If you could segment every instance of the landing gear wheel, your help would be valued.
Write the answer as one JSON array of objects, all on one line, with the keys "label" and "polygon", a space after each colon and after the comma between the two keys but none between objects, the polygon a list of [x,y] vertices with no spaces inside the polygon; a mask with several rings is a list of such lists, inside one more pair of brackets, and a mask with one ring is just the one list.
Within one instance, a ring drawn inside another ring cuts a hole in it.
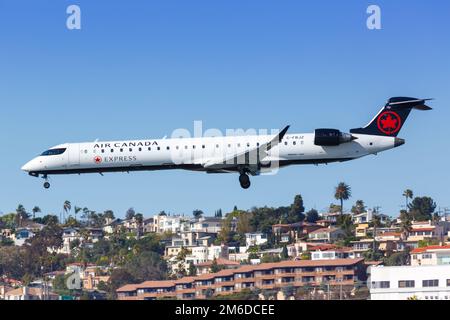
[{"label": "landing gear wheel", "polygon": [[50,187],[50,183],[49,182],[45,182],[44,184],[44,188],[47,189],[51,188]]},{"label": "landing gear wheel", "polygon": [[239,181],[242,188],[244,189],[248,189],[250,186],[251,185],[249,176],[246,174],[241,174],[239,177]]}]

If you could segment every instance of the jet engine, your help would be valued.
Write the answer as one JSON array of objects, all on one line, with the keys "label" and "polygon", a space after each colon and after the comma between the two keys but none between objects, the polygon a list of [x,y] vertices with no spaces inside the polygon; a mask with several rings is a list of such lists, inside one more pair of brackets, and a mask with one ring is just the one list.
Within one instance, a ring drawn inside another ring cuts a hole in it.
[{"label": "jet engine", "polygon": [[341,144],[353,141],[357,138],[348,133],[344,133],[336,129],[316,129],[315,131],[314,144],[320,146],[337,146]]}]

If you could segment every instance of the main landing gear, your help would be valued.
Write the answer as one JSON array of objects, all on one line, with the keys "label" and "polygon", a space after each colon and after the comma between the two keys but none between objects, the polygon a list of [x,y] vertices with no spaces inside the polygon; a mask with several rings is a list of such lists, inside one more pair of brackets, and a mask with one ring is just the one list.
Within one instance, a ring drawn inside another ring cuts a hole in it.
[{"label": "main landing gear", "polygon": [[48,176],[46,175],[44,175],[43,178],[45,181],[43,185],[45,189],[49,189],[50,187],[50,183],[48,181]]},{"label": "main landing gear", "polygon": [[239,177],[239,181],[241,186],[243,189],[247,189],[249,188],[251,184],[249,176],[245,173],[241,173]]}]

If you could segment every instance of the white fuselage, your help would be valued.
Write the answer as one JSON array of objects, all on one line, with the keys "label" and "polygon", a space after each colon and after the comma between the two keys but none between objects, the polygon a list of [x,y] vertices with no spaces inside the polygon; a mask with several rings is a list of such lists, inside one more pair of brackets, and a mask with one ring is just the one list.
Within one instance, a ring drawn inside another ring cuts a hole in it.
[{"label": "white fuselage", "polygon": [[[150,170],[175,169],[182,169],[212,172],[237,172],[234,168],[216,171],[205,166],[207,162],[242,153],[255,148],[271,139],[268,135],[252,136],[212,137],[149,140],[132,140],[103,142],[69,143],[55,146],[42,155],[35,158],[21,168],[33,175],[41,175],[81,173]],[[315,164],[350,160],[393,148],[397,146],[396,138],[372,135],[354,134],[355,140],[335,146],[318,146],[314,144],[314,133],[300,133],[298,134],[286,134],[280,143],[268,151],[263,160],[270,166],[276,163],[281,167],[293,164]],[[252,171],[253,176],[261,171]]]}]

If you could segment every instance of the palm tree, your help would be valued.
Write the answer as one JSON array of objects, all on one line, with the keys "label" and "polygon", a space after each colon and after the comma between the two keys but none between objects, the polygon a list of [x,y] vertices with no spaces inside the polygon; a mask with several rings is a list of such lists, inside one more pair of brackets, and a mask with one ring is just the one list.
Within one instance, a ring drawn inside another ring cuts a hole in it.
[{"label": "palm tree", "polygon": [[65,219],[65,214],[66,214],[71,211],[72,206],[70,201],[66,200],[63,205],[64,214],[63,219],[65,223],[66,217]]},{"label": "palm tree", "polygon": [[409,202],[408,199],[412,199],[413,197],[413,191],[409,189],[407,189],[402,193],[403,197],[405,197],[405,210],[408,210],[408,206]]},{"label": "palm tree", "polygon": [[26,211],[26,210],[22,204],[19,204],[16,210],[16,225],[19,227],[23,226],[22,225],[22,221],[27,219],[28,218],[28,214]]},{"label": "palm tree", "polygon": [[83,209],[80,207],[76,206],[74,207],[75,221],[77,221],[77,214]]},{"label": "palm tree", "polygon": [[340,210],[341,216],[343,213],[343,202],[344,200],[348,200],[351,196],[351,190],[350,186],[343,182],[340,182],[336,188],[335,189],[335,196],[334,194],[335,199],[340,200],[341,207]]},{"label": "palm tree", "polygon": [[33,221],[35,218],[36,214],[41,212],[41,209],[37,206],[36,206],[32,209],[33,215]]}]

